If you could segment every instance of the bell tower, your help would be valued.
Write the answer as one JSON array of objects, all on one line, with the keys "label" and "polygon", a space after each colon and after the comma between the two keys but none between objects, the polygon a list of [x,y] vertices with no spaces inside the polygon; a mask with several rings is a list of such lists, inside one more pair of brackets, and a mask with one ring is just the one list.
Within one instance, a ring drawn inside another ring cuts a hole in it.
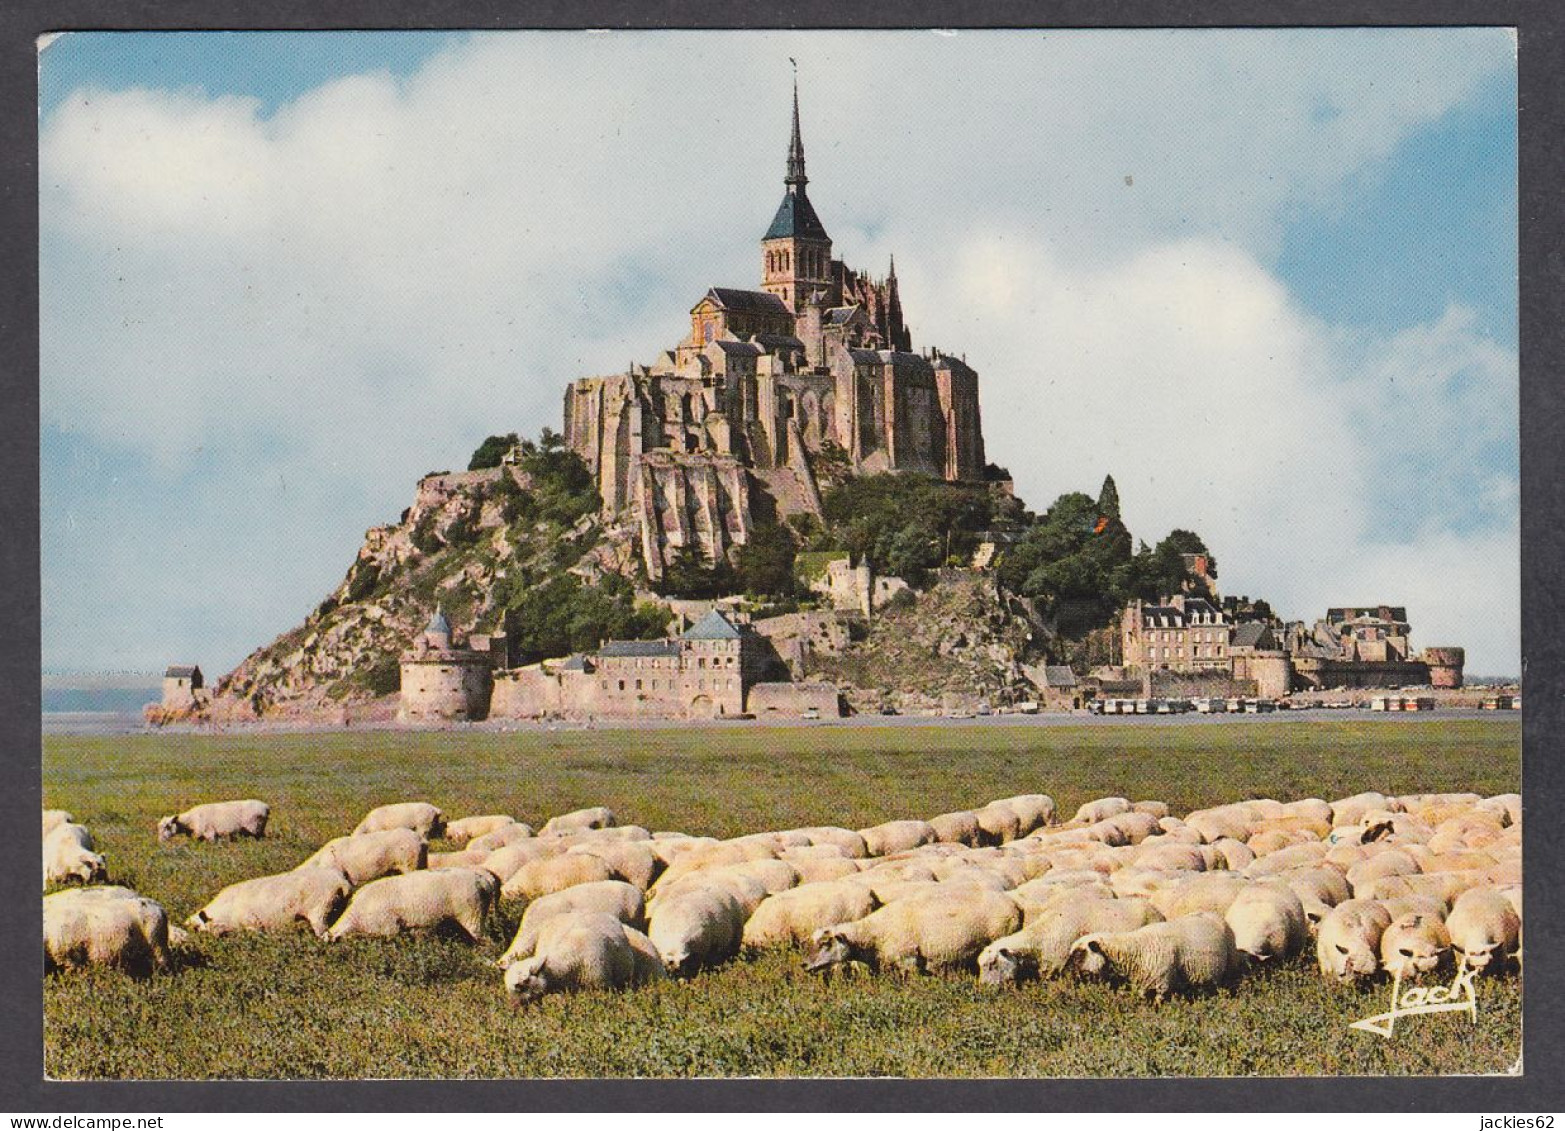
[{"label": "bell tower", "polygon": [[763,257],[763,289],[779,297],[797,314],[802,311],[811,294],[816,291],[831,292],[831,241],[806,195],[807,178],[800,126],[797,80],[795,76],[793,96],[792,133],[788,156],[784,198],[762,241]]}]

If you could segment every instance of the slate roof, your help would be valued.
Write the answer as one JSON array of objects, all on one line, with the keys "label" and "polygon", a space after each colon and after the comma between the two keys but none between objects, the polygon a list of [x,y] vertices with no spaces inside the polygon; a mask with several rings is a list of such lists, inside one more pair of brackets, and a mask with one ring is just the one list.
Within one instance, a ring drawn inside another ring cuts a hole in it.
[{"label": "slate roof", "polygon": [[640,641],[631,640],[607,641],[599,651],[600,657],[654,657],[677,656],[679,653],[678,642],[670,640]]},{"label": "slate roof", "polygon": [[768,353],[773,353],[780,349],[789,349],[804,350],[803,341],[794,335],[766,334],[755,334],[751,339],[761,349]]},{"label": "slate roof", "polygon": [[730,640],[741,638],[738,630],[718,609],[712,608],[682,634],[682,638],[688,640]]},{"label": "slate roof", "polygon": [[762,347],[751,342],[744,342],[726,339],[717,339],[714,343],[727,354],[747,356],[757,356],[763,352]]},{"label": "slate roof", "polygon": [[192,678],[199,673],[199,666],[179,666],[175,665],[167,668],[165,672],[165,678]]},{"label": "slate roof", "polygon": [[1275,647],[1275,642],[1270,632],[1269,626],[1262,622],[1246,622],[1238,625],[1232,634],[1231,643],[1234,648],[1252,648]]},{"label": "slate roof", "polygon": [[1078,682],[1072,669],[1066,665],[1046,665],[1044,671],[1046,686],[1052,688],[1073,688],[1078,686]]},{"label": "slate roof", "polygon": [[437,609],[431,617],[425,629],[425,634],[444,634],[449,636],[452,630],[449,622],[441,609],[437,607]]},{"label": "slate roof", "polygon": [[857,305],[832,308],[825,312],[826,322],[835,325],[840,325],[848,323],[860,309]]},{"label": "slate roof", "polygon": [[823,240],[829,239],[825,229],[802,188],[798,191],[788,190],[770,226],[762,240],[781,238],[801,238]]},{"label": "slate roof", "polygon": [[561,671],[588,671],[586,659],[583,655],[578,653],[572,655],[559,664],[556,670]]},{"label": "slate roof", "polygon": [[765,291],[755,291],[736,288],[710,287],[705,297],[710,297],[723,309],[733,312],[791,315],[787,305],[777,296]]}]

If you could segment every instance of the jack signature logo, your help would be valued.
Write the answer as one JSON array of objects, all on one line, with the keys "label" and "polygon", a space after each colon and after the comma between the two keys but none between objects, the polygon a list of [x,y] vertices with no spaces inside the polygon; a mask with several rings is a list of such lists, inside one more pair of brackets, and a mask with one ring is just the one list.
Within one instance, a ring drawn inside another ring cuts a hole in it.
[{"label": "jack signature logo", "polygon": [[1392,981],[1391,1006],[1389,1011],[1351,1023],[1350,1028],[1376,1033],[1387,1038],[1392,1037],[1397,1020],[1402,1017],[1447,1012],[1467,1012],[1472,1022],[1476,1023],[1476,994],[1474,979],[1477,971],[1463,963],[1450,984],[1427,987],[1415,986],[1403,991],[1400,973]]}]

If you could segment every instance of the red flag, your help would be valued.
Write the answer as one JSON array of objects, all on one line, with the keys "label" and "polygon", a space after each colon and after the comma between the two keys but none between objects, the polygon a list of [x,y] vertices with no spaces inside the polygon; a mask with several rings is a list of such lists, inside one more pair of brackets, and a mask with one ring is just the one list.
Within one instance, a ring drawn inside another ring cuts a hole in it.
[{"label": "red flag", "polygon": [[1108,525],[1110,520],[1106,515],[1099,518],[1094,528],[1093,534],[1102,534]]}]

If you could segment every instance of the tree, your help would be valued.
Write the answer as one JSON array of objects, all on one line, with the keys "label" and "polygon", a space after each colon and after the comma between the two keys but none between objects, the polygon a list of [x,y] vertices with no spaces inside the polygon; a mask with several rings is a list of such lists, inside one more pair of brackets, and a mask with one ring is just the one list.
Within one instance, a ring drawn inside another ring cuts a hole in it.
[{"label": "tree", "polygon": [[1101,488],[1097,506],[1100,515],[1115,519],[1120,518],[1120,503],[1116,485],[1111,475],[1106,475]]},{"label": "tree", "polygon": [[754,527],[746,544],[738,549],[735,571],[738,583],[748,595],[786,598],[795,595],[794,563],[798,545],[788,527],[775,523],[762,523]]},{"label": "tree", "polygon": [[467,467],[469,471],[500,467],[503,456],[519,444],[518,437],[515,432],[503,435],[492,435],[486,438],[474,452]]}]

